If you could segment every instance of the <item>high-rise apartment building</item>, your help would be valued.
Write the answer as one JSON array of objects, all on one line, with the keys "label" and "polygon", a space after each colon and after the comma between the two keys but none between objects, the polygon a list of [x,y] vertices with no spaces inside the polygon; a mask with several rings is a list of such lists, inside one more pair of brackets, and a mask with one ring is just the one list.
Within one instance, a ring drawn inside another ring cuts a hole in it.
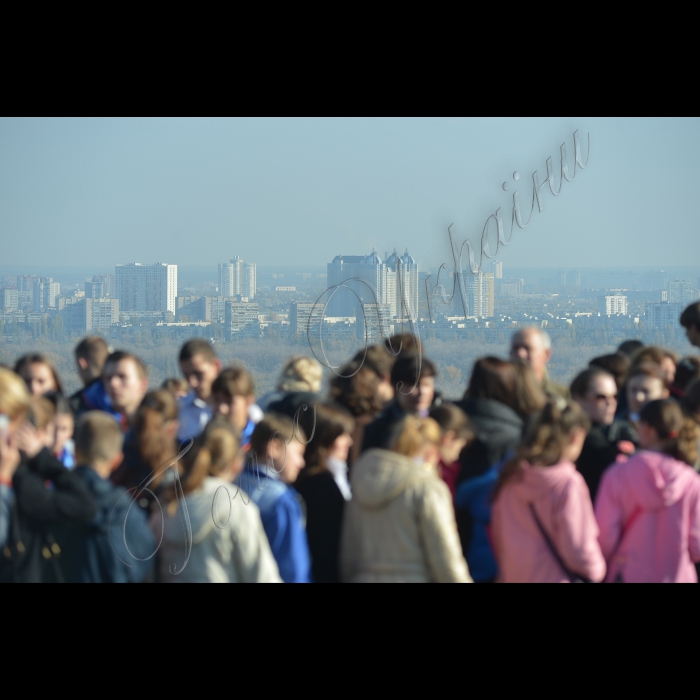
[{"label": "high-rise apartment building", "polygon": [[219,295],[226,297],[232,297],[238,295],[247,298],[250,302],[255,298],[257,290],[257,267],[256,263],[245,263],[239,256],[235,256],[229,263],[220,263],[218,267],[219,269]]},{"label": "high-rise apartment building", "polygon": [[600,297],[599,298],[599,314],[608,316],[615,315],[628,315],[628,297],[618,292]]},{"label": "high-rise apartment building", "polygon": [[260,329],[260,325],[258,317],[259,311],[259,307],[258,303],[250,302],[227,301],[225,307],[225,335],[228,340],[234,340],[238,338],[249,337],[259,337]]},{"label": "high-rise apartment building", "polygon": [[162,263],[156,263],[152,265],[145,265],[139,262],[115,266],[116,296],[119,300],[121,311],[168,311],[175,313],[176,308],[175,299],[177,295],[177,265]]},{"label": "high-rise apartment building", "polygon": [[675,303],[688,304],[698,299],[698,290],[694,288],[691,283],[683,280],[676,280],[669,283],[669,288],[668,301],[671,303]]},{"label": "high-rise apartment building", "polygon": [[419,275],[417,264],[407,251],[401,256],[395,252],[384,263],[373,250],[369,256],[336,256],[332,262],[327,265],[327,278],[331,296],[327,310],[327,316],[353,317],[361,318],[360,304],[385,304],[389,306],[392,318],[403,318],[416,320],[418,315]]},{"label": "high-rise apartment building", "polygon": [[319,324],[322,323],[324,312],[324,304],[320,302],[316,304],[312,303],[302,303],[294,301],[290,303],[289,316],[289,332],[291,337],[303,336],[310,332],[314,338],[318,333]]},{"label": "high-rise apartment building", "polygon": [[356,320],[356,330],[357,340],[366,346],[379,343],[393,335],[394,331],[394,326],[391,322],[392,318],[389,304],[373,304],[363,304],[363,315]]},{"label": "high-rise apartment building", "polygon": [[7,311],[18,310],[18,291],[15,289],[4,289],[0,291],[0,298],[2,301],[2,309]]},{"label": "high-rise apartment building", "polygon": [[60,283],[54,282],[53,278],[39,277],[34,277],[32,285],[32,300],[33,310],[39,312],[46,311],[52,308],[56,308],[56,299],[60,294]]},{"label": "high-rise apartment building", "polygon": [[91,299],[99,299],[107,297],[104,292],[104,282],[96,281],[92,278],[85,281],[85,297]]},{"label": "high-rise apartment building", "polygon": [[104,332],[108,331],[111,325],[119,322],[119,299],[102,299],[82,298],[68,301],[61,312],[64,322],[64,332],[69,335],[83,335],[100,331]]},{"label": "high-rise apartment building", "polygon": [[491,263],[495,279],[503,279],[503,263],[500,261],[493,260]]},{"label": "high-rise apartment building", "polygon": [[647,327],[663,330],[670,325],[676,327],[678,326],[680,316],[685,306],[681,303],[674,303],[662,302],[660,303],[648,303],[645,305],[646,323]]},{"label": "high-rise apartment building", "polygon": [[458,316],[466,316],[480,318],[492,318],[494,314],[494,288],[495,280],[494,273],[486,273],[480,272],[474,275],[468,271],[462,273],[460,287],[460,277],[457,278],[454,290],[453,307],[453,313]]}]

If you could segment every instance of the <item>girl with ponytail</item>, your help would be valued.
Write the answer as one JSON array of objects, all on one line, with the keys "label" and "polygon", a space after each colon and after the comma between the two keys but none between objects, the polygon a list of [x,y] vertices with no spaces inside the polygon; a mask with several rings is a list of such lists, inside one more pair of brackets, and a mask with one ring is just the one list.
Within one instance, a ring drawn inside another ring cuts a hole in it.
[{"label": "girl with ponytail", "polygon": [[588,418],[578,405],[560,398],[547,403],[542,411],[531,416],[525,426],[522,441],[514,457],[505,464],[497,482],[492,513],[492,536],[501,582],[572,582],[584,580],[601,581],[605,574],[605,563],[597,539],[598,531],[588,489],[582,477],[573,464],[580,454],[589,426]]},{"label": "girl with ponytail", "polygon": [[270,549],[257,506],[232,483],[243,467],[240,440],[234,428],[223,419],[214,419],[178,463],[179,478],[163,493],[161,508],[154,509],[150,522],[156,540],[163,539],[157,555],[158,581],[164,583],[187,582],[281,582],[277,565]]},{"label": "girl with ponytail", "polygon": [[694,562],[700,562],[700,477],[692,467],[697,461],[697,446],[700,427],[691,417],[685,416],[679,404],[671,399],[651,401],[642,408],[638,425],[639,442],[642,449],[626,462],[614,465],[604,473],[596,501],[596,515],[600,528],[600,545],[608,563],[607,582],[698,582]]}]

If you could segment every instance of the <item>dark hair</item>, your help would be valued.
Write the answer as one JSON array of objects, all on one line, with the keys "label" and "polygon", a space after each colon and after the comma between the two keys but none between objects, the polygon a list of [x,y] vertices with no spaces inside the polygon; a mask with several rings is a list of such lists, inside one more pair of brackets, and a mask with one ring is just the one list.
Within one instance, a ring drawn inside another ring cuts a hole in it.
[{"label": "dark hair", "polygon": [[665,384],[665,378],[660,366],[656,363],[648,361],[637,363],[633,363],[626,377],[626,385],[633,377],[640,376],[647,376],[661,380]]},{"label": "dark hair", "polygon": [[188,382],[184,379],[179,377],[171,377],[165,379],[162,383],[160,388],[169,391],[174,394],[178,391],[184,391],[189,393],[190,389]]},{"label": "dark hair", "polygon": [[617,352],[627,356],[630,359],[640,348],[644,347],[644,343],[642,341],[635,339],[631,339],[623,342],[617,347]]},{"label": "dark hair", "polygon": [[182,347],[179,354],[179,361],[180,363],[191,360],[195,355],[202,355],[206,361],[210,362],[217,359],[216,352],[210,343],[201,338],[194,338],[187,341]]},{"label": "dark hair", "polygon": [[219,394],[224,396],[229,400],[235,396],[241,396],[247,398],[253,396],[255,392],[252,377],[246,369],[241,367],[230,367],[221,371],[221,372],[212,385],[212,394]]},{"label": "dark hair", "polygon": [[426,358],[421,358],[416,355],[411,354],[407,355],[401,355],[395,362],[391,372],[391,382],[395,387],[400,383],[408,387],[412,386],[422,377],[437,377],[437,369],[433,362]]},{"label": "dark hair", "polygon": [[430,410],[429,417],[436,421],[440,428],[443,435],[451,431],[455,433],[458,439],[465,439],[470,442],[474,437],[474,433],[470,425],[469,419],[461,409],[452,403],[446,402]]},{"label": "dark hair", "polygon": [[32,364],[44,364],[49,368],[52,374],[56,388],[62,395],[64,392],[60,378],[56,369],[52,362],[44,355],[35,353],[23,355],[17,360],[13,371],[20,376],[22,376],[22,372]]},{"label": "dark hair", "polygon": [[361,350],[357,352],[352,361],[356,361],[363,364],[367,367],[372,370],[382,379],[390,374],[396,358],[388,352],[385,346],[371,345],[365,351]]},{"label": "dark hair", "polygon": [[80,341],[76,346],[74,350],[75,359],[85,359],[92,374],[97,377],[101,375],[107,359],[109,355],[109,350],[106,340],[100,336],[87,336]]},{"label": "dark hair", "polygon": [[105,363],[105,368],[108,365],[115,364],[123,360],[131,360],[135,365],[139,376],[144,379],[148,377],[148,369],[145,363],[140,358],[133,354],[126,351],[117,350],[109,355]]},{"label": "dark hair", "polygon": [[73,412],[67,399],[59,392],[56,391],[52,392],[47,392],[43,397],[49,401],[54,407],[56,415],[73,415]]},{"label": "dark hair", "polygon": [[282,440],[288,445],[293,438],[303,444],[307,442],[306,434],[302,427],[291,418],[285,415],[273,413],[267,413],[264,417],[256,426],[252,434],[250,442],[250,453],[256,453],[258,464],[262,465],[266,463],[268,444],[272,439]]},{"label": "dark hair", "polygon": [[614,380],[614,377],[608,372],[598,367],[592,367],[581,372],[575,377],[570,386],[570,390],[572,397],[579,397],[583,398],[589,390],[591,385],[596,378],[601,377],[606,377]]},{"label": "dark hair", "polygon": [[422,354],[422,345],[418,337],[412,333],[400,333],[392,336],[388,339],[384,341],[384,345],[389,355],[397,360],[407,355]]},{"label": "dark hair", "polygon": [[558,464],[561,460],[563,450],[567,447],[572,432],[578,428],[590,430],[590,421],[581,407],[576,402],[568,402],[563,399],[548,401],[542,411],[532,415],[525,424],[521,445],[514,456],[502,467],[493,495],[494,499],[506,483],[519,475],[525,463],[546,467]]},{"label": "dark hair", "polygon": [[516,380],[514,363],[493,356],[489,356],[477,359],[474,365],[468,386],[464,396],[465,399],[490,399],[498,401],[515,410],[515,402]]},{"label": "dark hair", "polygon": [[638,365],[647,362],[651,362],[660,366],[663,360],[667,355],[666,351],[662,348],[657,346],[645,346],[639,349],[631,356],[631,365],[630,369],[634,368]]},{"label": "dark hair", "polygon": [[700,437],[700,426],[691,418],[684,415],[680,405],[673,399],[653,400],[644,406],[640,413],[640,421],[655,429],[661,443],[662,452],[678,460],[694,466],[698,457],[698,437]]},{"label": "dark hair", "polygon": [[625,376],[630,366],[630,360],[628,356],[620,352],[596,357],[589,362],[589,367],[599,367],[613,376],[617,385],[619,392],[624,385]]},{"label": "dark hair", "polygon": [[[177,454],[177,442],[175,438],[168,437],[165,431],[165,423],[178,419],[178,404],[172,392],[163,389],[147,392],[141,403],[134,419],[134,432],[140,455],[143,460],[150,468],[154,472]],[[162,474],[153,482],[156,486],[160,481]]]},{"label": "dark hair", "polygon": [[694,420],[700,424],[700,379],[697,379],[689,383],[685,390],[681,403],[687,414],[691,416]]},{"label": "dark hair", "polygon": [[693,326],[700,330],[700,301],[692,303],[685,308],[681,314],[680,319],[680,325],[687,329]]},{"label": "dark hair", "polygon": [[311,436],[305,451],[305,459],[306,465],[302,472],[302,475],[310,476],[327,470],[327,463],[328,451],[339,437],[344,434],[352,434],[355,427],[353,419],[347,412],[323,403],[317,403],[306,412],[300,412],[299,423],[307,436]]},{"label": "dark hair", "polygon": [[382,403],[377,394],[377,389],[380,382],[379,375],[369,367],[361,366],[361,361],[353,360],[341,368],[338,375],[334,375],[330,382],[330,395],[335,402],[348,410],[354,417],[378,415],[382,408]]},{"label": "dark hair", "polygon": [[677,365],[673,386],[681,392],[685,391],[689,384],[700,377],[700,358],[693,356],[689,356],[682,359]]}]

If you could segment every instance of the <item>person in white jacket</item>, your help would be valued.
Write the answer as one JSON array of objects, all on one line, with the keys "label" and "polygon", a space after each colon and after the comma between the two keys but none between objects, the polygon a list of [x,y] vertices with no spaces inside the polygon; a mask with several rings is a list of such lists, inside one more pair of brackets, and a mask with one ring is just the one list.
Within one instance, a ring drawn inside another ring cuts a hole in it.
[{"label": "person in white jacket", "polygon": [[180,462],[176,478],[167,493],[165,500],[151,517],[150,524],[157,542],[161,542],[157,554],[157,580],[164,583],[187,582],[281,582],[277,565],[270,549],[257,506],[232,482],[242,468],[239,437],[226,422],[213,421]]}]

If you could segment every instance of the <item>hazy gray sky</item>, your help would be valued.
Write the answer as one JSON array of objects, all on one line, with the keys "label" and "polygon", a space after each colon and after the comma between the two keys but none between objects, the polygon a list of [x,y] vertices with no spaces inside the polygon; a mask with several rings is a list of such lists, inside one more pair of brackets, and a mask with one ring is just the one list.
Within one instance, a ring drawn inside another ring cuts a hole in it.
[{"label": "hazy gray sky", "polygon": [[[585,149],[587,131],[591,137],[590,165],[564,186],[556,199],[543,187],[545,208],[523,232],[516,228],[511,244],[499,255],[505,266],[653,266],[692,265],[700,261],[696,171],[700,151],[700,119],[553,118],[541,119],[0,119],[0,263],[20,265],[105,265],[134,261],[214,266],[236,255],[264,266],[323,265],[338,254],[360,254],[406,247],[425,269],[451,260],[446,230],[449,223],[460,240],[469,237],[477,244],[486,218],[501,205],[509,226],[514,170],[521,173],[518,187],[526,216],[532,196],[531,176],[536,169],[544,180],[548,155],[552,157],[558,181],[560,144],[565,142],[573,165],[573,131],[579,128]],[[500,187],[505,180],[512,185],[507,193]]]}]

